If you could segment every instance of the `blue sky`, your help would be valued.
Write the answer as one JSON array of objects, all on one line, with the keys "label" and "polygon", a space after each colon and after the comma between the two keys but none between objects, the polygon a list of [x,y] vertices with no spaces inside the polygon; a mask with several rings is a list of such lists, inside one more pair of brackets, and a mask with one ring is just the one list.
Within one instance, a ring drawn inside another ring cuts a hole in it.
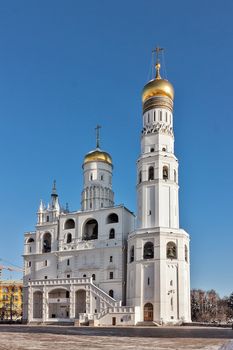
[{"label": "blue sky", "polygon": [[232,83],[233,69],[232,61],[233,55],[233,1],[155,1],[150,0],[140,1],[97,1],[13,0],[0,2],[0,110],[1,128],[0,147],[1,169],[0,196],[1,233],[0,258],[22,266],[23,233],[34,228],[39,199],[49,200],[53,178],[56,179],[61,202],[68,202],[71,210],[79,210],[82,185],[82,163],[84,155],[95,146],[94,126],[101,123],[101,146],[112,155],[114,166],[114,179],[115,203],[124,203],[130,210],[135,210],[136,196],[136,160],[140,152],[141,108],[141,90],[150,77],[151,63],[151,50],[158,44],[165,48],[166,75],[175,87],[175,151],[180,163],[179,177],[180,183],[180,225],[191,234],[191,287],[207,289],[214,288],[223,296],[233,291],[232,252],[233,241],[232,228],[233,207],[232,202],[233,183],[232,179],[233,167],[232,157],[233,141],[232,135],[233,119],[232,107],[233,95]]}]

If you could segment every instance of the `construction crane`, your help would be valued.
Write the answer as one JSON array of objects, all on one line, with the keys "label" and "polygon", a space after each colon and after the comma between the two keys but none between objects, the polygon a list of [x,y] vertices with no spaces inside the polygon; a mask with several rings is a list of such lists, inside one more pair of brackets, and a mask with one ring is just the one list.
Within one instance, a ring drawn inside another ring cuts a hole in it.
[{"label": "construction crane", "polygon": [[17,272],[23,272],[23,269],[18,267],[14,267],[10,266],[0,265],[0,279],[1,281],[2,274],[2,270],[14,271]]}]

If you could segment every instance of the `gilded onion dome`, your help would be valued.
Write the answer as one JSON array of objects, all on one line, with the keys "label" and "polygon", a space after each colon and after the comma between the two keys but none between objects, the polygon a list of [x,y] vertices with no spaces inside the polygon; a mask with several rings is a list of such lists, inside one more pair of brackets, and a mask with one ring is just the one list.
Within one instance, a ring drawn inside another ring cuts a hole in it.
[{"label": "gilded onion dome", "polygon": [[150,81],[145,85],[143,90],[142,93],[142,101],[143,103],[147,100],[152,97],[158,96],[162,96],[169,97],[173,102],[174,96],[174,89],[172,85],[169,81],[166,80],[161,78],[160,73],[160,64],[158,61],[156,64],[156,78]]},{"label": "gilded onion dome", "polygon": [[84,158],[84,164],[88,163],[89,162],[104,162],[108,164],[112,165],[112,159],[110,155],[106,152],[101,150],[102,149],[97,148],[96,149],[88,153]]}]

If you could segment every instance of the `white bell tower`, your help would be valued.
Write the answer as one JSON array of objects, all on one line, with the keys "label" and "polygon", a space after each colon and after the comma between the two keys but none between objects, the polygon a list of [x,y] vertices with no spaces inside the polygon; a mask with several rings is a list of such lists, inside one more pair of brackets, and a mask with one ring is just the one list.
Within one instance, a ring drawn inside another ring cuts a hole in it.
[{"label": "white bell tower", "polygon": [[142,92],[143,115],[142,117],[141,154],[137,162],[137,230],[129,236],[128,257],[128,283],[127,287],[128,304],[135,306],[138,311],[138,322],[155,321],[159,323],[176,323],[183,320],[190,321],[190,299],[189,262],[189,235],[183,230],[179,228],[178,169],[178,161],[174,153],[173,112],[174,89],[171,83],[160,76],[160,66],[159,55],[163,49],[156,47],[156,69],[155,78],[147,83]]},{"label": "white bell tower", "polygon": [[112,190],[112,172],[113,168],[111,156],[107,152],[100,150],[100,141],[99,132],[101,126],[97,125],[96,130],[96,149],[90,152],[85,156],[83,166],[83,172],[84,188],[82,192],[82,196],[81,200],[82,210],[96,210],[109,207],[114,206],[114,194]]}]

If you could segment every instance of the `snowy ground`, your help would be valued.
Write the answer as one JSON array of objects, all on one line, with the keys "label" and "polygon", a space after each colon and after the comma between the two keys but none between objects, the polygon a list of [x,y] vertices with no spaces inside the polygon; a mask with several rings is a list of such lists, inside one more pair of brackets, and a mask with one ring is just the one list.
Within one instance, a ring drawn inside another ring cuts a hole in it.
[{"label": "snowy ground", "polygon": [[86,349],[90,350],[97,349],[108,349],[127,350],[132,349],[145,350],[149,349],[162,350],[174,349],[179,350],[233,350],[233,342],[229,339],[233,338],[233,330],[213,329],[212,330],[200,328],[165,328],[161,329],[155,328],[113,328],[90,328],[58,327],[34,326],[30,327],[20,326],[0,326],[0,350],[68,350]]}]

